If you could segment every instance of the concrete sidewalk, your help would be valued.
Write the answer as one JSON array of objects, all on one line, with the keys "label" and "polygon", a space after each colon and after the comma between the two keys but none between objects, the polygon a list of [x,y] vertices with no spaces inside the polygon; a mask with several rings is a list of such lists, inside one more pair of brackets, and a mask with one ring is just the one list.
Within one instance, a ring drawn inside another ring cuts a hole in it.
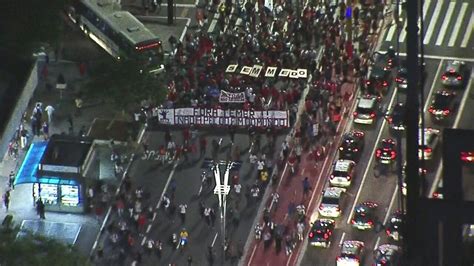
[{"label": "concrete sidewalk", "polygon": [[[77,63],[64,60],[60,60],[57,62],[47,64],[44,62],[39,62],[40,73],[45,66],[48,70],[48,75],[40,77],[40,81],[32,97],[29,101],[27,110],[25,110],[25,115],[26,121],[23,122],[26,129],[31,132],[29,118],[32,114],[33,107],[38,102],[43,103],[43,108],[51,104],[55,109],[52,122],[49,128],[50,135],[63,133],[68,134],[78,135],[79,130],[84,127],[88,129],[92,121],[96,117],[107,118],[115,118],[119,116],[110,105],[106,104],[84,108],[79,116],[75,115],[76,109],[74,101],[77,93],[86,80],[87,76],[81,77]],[[45,216],[48,222],[70,223],[80,224],[81,228],[75,245],[82,254],[87,255],[99,230],[99,223],[95,215],[85,214],[79,214],[57,213],[47,212]],[[32,184],[21,184],[16,186],[11,193],[9,210],[7,211],[3,203],[0,212],[0,219],[2,222],[7,214],[12,214],[14,225],[21,225],[22,221],[27,220],[38,220],[39,218],[35,209],[32,194]],[[28,149],[19,149],[17,158],[11,157],[7,153],[0,163],[0,194],[3,196],[8,188],[8,177],[11,171],[17,174]],[[63,74],[68,85],[66,90],[60,95],[60,91],[55,88],[57,78],[60,73]],[[43,136],[32,136],[29,140],[30,143],[44,140]],[[47,121],[47,115],[44,110],[43,116]],[[73,122],[72,128],[68,120]],[[87,100],[84,101],[86,106]]]}]

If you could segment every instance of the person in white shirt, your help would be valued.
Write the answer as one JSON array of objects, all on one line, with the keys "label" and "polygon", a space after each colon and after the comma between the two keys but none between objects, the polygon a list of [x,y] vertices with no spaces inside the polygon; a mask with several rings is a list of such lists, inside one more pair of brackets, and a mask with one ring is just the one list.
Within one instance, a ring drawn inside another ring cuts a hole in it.
[{"label": "person in white shirt", "polygon": [[185,222],[185,220],[186,214],[187,204],[180,204],[179,207],[179,209],[181,221],[184,225]]},{"label": "person in white shirt", "polygon": [[47,111],[48,119],[48,123],[51,124],[53,119],[53,114],[55,110],[55,108],[53,106],[49,105],[45,108],[46,113]]}]

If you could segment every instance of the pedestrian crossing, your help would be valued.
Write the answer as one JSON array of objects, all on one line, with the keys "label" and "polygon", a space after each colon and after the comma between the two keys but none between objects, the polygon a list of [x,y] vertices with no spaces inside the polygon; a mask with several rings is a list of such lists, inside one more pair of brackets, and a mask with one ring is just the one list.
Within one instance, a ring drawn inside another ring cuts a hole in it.
[{"label": "pedestrian crossing", "polygon": [[[474,14],[472,8],[473,2],[435,0],[425,0],[423,4],[424,35],[422,44],[427,45],[452,48],[454,47],[467,48],[472,35],[474,24]],[[402,27],[399,30],[396,23],[392,23],[386,32],[384,42],[397,42],[397,38],[400,43],[405,43],[407,34],[406,30],[407,26],[406,11],[402,11],[400,16],[401,22],[398,24]],[[419,19],[418,24],[420,28],[421,21]]]}]

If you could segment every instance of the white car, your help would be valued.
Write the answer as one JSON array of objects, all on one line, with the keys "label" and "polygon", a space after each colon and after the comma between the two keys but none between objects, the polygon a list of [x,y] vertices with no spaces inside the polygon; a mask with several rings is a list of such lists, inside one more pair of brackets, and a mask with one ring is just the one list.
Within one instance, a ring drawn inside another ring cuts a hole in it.
[{"label": "white car", "polygon": [[360,263],[364,247],[364,242],[355,240],[347,240],[343,242],[341,249],[341,253],[336,259],[336,265],[339,266],[358,266],[362,263]]},{"label": "white car", "polygon": [[356,163],[351,160],[347,160],[342,159],[338,160],[334,163],[332,172],[329,179],[331,186],[345,187],[349,187],[354,176],[355,172],[355,167]]},{"label": "white car", "polygon": [[342,200],[342,197],[346,190],[345,188],[335,187],[327,187],[323,193],[323,195],[322,200],[319,207],[319,212],[322,216],[335,218],[340,216],[341,214],[341,208],[340,208]]},{"label": "white car", "polygon": [[362,124],[366,124],[370,125],[375,123],[376,117],[376,113],[378,105],[378,97],[374,95],[366,95],[358,99],[358,101],[356,109],[353,114],[354,118],[354,123]]},{"label": "white car", "polygon": [[428,160],[432,159],[434,150],[437,146],[439,140],[440,130],[432,128],[425,128],[423,131],[420,127],[419,136],[419,143],[418,156],[420,160],[425,159],[423,160]]}]

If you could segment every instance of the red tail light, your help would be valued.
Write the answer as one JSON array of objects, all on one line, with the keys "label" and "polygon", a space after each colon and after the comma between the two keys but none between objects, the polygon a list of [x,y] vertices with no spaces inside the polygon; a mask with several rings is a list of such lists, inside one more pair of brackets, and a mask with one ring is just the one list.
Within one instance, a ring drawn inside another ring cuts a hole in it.
[{"label": "red tail light", "polygon": [[424,152],[425,150],[425,153],[431,153],[432,151],[432,149],[430,148],[425,148]]},{"label": "red tail light", "polygon": [[459,75],[459,77],[458,75],[456,79],[460,81],[461,79],[462,81],[462,76]]},{"label": "red tail light", "polygon": [[319,207],[319,210],[323,210],[324,208],[321,204]]},{"label": "red tail light", "polygon": [[387,235],[390,235],[391,233],[389,229],[387,229],[386,232]]},{"label": "red tail light", "polygon": [[369,81],[368,79],[366,82],[366,85],[370,85],[371,83],[370,79]]},{"label": "red tail light", "polygon": [[371,226],[373,225],[373,221],[370,220],[366,223]]},{"label": "red tail light", "polygon": [[356,148],[352,150],[355,152],[358,152],[358,149]]},{"label": "red tail light", "polygon": [[353,115],[355,118],[358,114],[359,113],[355,111],[354,113],[353,111]]},{"label": "red tail light", "polygon": [[330,176],[330,179],[334,179],[334,175],[332,173]]},{"label": "red tail light", "polygon": [[376,152],[376,156],[378,159],[381,155],[382,151],[379,149],[377,149]]},{"label": "red tail light", "polygon": [[443,115],[447,116],[448,114],[449,116],[450,110],[444,110],[443,113]]},{"label": "red tail light", "polygon": [[329,235],[327,233],[325,234],[324,235],[324,239],[328,239]]},{"label": "red tail light", "polygon": [[447,80],[449,78],[445,75],[443,75],[442,78],[442,80]]},{"label": "red tail light", "polygon": [[370,115],[371,118],[374,118],[376,116],[374,112],[373,111]]},{"label": "red tail light", "polygon": [[393,121],[393,119],[394,118],[390,117],[389,116],[388,121],[391,125]]},{"label": "red tail light", "polygon": [[353,218],[351,221],[351,224],[355,224],[356,222]]},{"label": "red tail light", "polygon": [[436,199],[440,198],[440,193],[436,192],[433,193],[433,198],[437,198]]},{"label": "red tail light", "polygon": [[388,82],[387,81],[383,81],[382,85],[383,87],[387,87],[388,86]]},{"label": "red tail light", "polygon": [[391,153],[391,159],[395,159],[396,157],[396,153],[397,152],[393,151]]},{"label": "red tail light", "polygon": [[401,83],[402,81],[402,79],[398,77],[394,80],[398,83]]},{"label": "red tail light", "polygon": [[430,107],[428,111],[431,113],[434,113],[434,108],[432,107]]},{"label": "red tail light", "polygon": [[314,233],[312,232],[309,233],[309,238],[313,238],[314,237]]}]

